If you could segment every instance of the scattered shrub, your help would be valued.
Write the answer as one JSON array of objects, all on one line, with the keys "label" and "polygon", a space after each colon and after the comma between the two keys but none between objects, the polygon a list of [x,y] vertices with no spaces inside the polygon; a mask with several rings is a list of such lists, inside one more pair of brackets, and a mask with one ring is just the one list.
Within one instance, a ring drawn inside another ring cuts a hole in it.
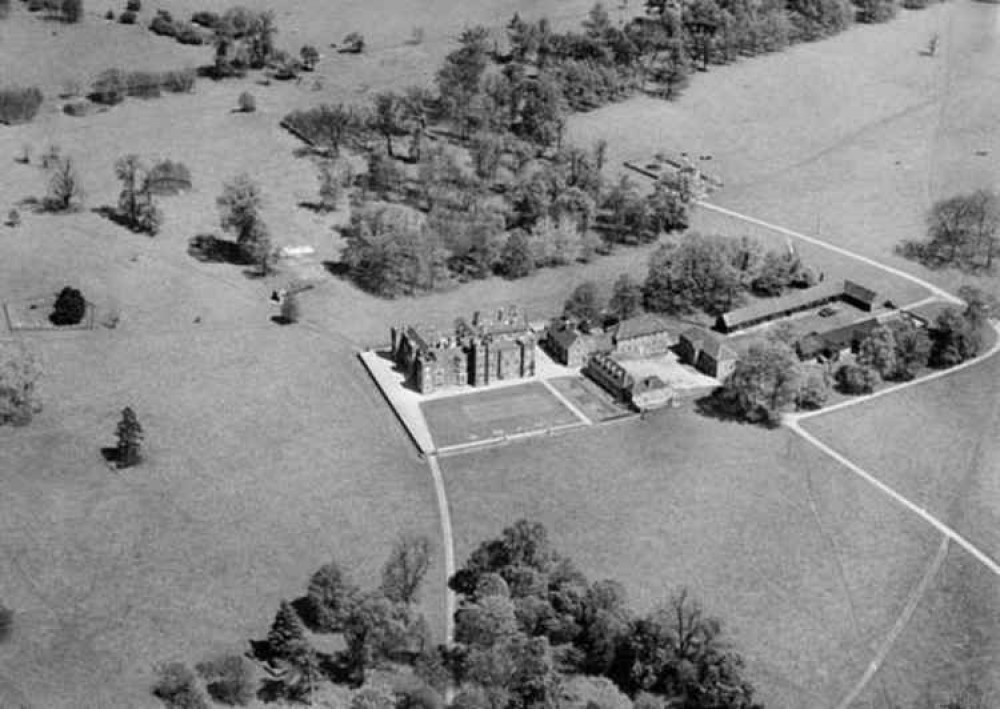
[{"label": "scattered shrub", "polygon": [[178,22],[174,25],[176,32],[176,40],[182,44],[189,45],[201,45],[205,43],[205,38],[199,30],[191,24]]},{"label": "scattered shrub", "polygon": [[62,0],[60,8],[63,21],[70,23],[78,23],[82,17],[83,11],[83,0]]},{"label": "scattered shrub", "polygon": [[232,706],[246,706],[255,696],[255,682],[253,668],[245,658],[239,655],[228,655],[216,659],[200,663],[196,667],[196,671],[207,683],[207,689],[209,694],[215,701]]},{"label": "scattered shrub", "polygon": [[68,115],[75,117],[82,117],[91,113],[92,105],[89,101],[80,100],[67,103],[63,107],[63,112]]},{"label": "scattered shrub", "polygon": [[36,393],[36,383],[42,372],[40,365],[35,355],[22,342],[9,341],[0,343],[0,425],[8,424],[16,426],[26,426],[42,407]]},{"label": "scattered shrub", "polygon": [[177,29],[170,18],[159,13],[150,23],[149,28],[153,33],[162,36],[177,37]]},{"label": "scattered shrub", "polygon": [[119,17],[118,22],[122,24],[131,25],[136,24],[137,17],[135,12],[125,11]]},{"label": "scattered shrub", "polygon": [[141,0],[128,0],[126,4],[126,10],[137,13],[141,10]]},{"label": "scattered shrub", "polygon": [[115,105],[123,101],[126,95],[128,86],[126,73],[119,69],[108,69],[101,73],[94,81],[89,98],[95,102],[106,105]]},{"label": "scattered shrub", "polygon": [[851,364],[845,364],[837,370],[835,376],[838,388],[845,394],[870,394],[878,382],[878,376],[876,371],[869,367]]},{"label": "scattered shrub", "polygon": [[313,45],[305,45],[300,49],[301,66],[307,71],[313,71],[319,60],[319,52]]},{"label": "scattered shrub", "polygon": [[161,195],[173,195],[192,188],[192,181],[189,169],[184,164],[166,159],[154,165],[148,173],[147,178],[151,193]]},{"label": "scattered shrub", "polygon": [[43,101],[43,93],[36,87],[14,87],[0,89],[0,122],[10,124],[29,122],[35,117]]},{"label": "scattered shrub", "polygon": [[191,18],[191,22],[206,28],[214,30],[220,25],[220,17],[217,13],[208,11],[200,11],[194,13]]},{"label": "scattered shrub", "polygon": [[0,605],[0,645],[11,637],[13,629],[13,612],[1,604]]},{"label": "scattered shrub", "polygon": [[357,32],[352,32],[345,36],[338,51],[341,53],[352,53],[359,54],[364,51],[365,41],[362,35]]},{"label": "scattered shrub", "polygon": [[68,286],[63,288],[57,297],[52,312],[49,317],[51,323],[58,326],[77,325],[82,321],[86,313],[86,302],[79,290]]},{"label": "scattered shrub", "polygon": [[162,76],[162,85],[165,90],[175,93],[187,93],[192,91],[194,87],[196,76],[195,69],[187,69],[166,71]]},{"label": "scattered shrub", "polygon": [[163,666],[158,673],[158,678],[152,689],[152,693],[172,709],[208,709],[208,702],[197,683],[197,679],[193,672],[183,663],[175,662]]},{"label": "scattered shrub", "polygon": [[238,108],[240,112],[248,113],[256,111],[256,104],[254,96],[248,92],[242,92],[238,99]]},{"label": "scattered shrub", "polygon": [[161,97],[161,92],[162,80],[160,75],[156,73],[143,71],[136,71],[126,74],[126,91],[128,96],[148,99]]},{"label": "scattered shrub", "polygon": [[109,21],[113,21],[115,19],[115,15],[113,11],[109,9],[105,14],[104,18]]}]

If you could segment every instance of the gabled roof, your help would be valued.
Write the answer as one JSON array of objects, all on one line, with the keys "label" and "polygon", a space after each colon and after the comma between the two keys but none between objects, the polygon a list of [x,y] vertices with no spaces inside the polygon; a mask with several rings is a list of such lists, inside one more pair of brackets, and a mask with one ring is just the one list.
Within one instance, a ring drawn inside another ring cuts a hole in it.
[{"label": "gabled roof", "polygon": [[823,332],[811,333],[818,335],[829,348],[844,349],[851,346],[855,339],[862,339],[880,324],[875,317]]},{"label": "gabled roof", "polygon": [[621,321],[614,326],[613,337],[615,341],[627,340],[639,337],[667,332],[669,328],[665,320],[653,313],[646,313]]},{"label": "gabled roof", "polygon": [[877,299],[877,292],[850,280],[845,280],[843,291],[844,295],[858,301],[871,305],[873,305]]},{"label": "gabled roof", "polygon": [[730,311],[719,316],[720,321],[729,329],[737,328],[742,325],[786,311],[808,307],[812,304],[839,297],[845,293],[843,284],[828,283],[820,286],[795,291],[780,297],[763,299],[748,306]]},{"label": "gabled roof", "polygon": [[738,358],[736,352],[715,335],[703,328],[697,327],[691,327],[681,333],[680,337],[692,344],[695,349],[706,354],[717,362]]},{"label": "gabled roof", "polygon": [[550,326],[548,333],[548,338],[563,349],[567,349],[581,337],[580,333],[576,328],[568,324],[564,324],[556,326]]}]

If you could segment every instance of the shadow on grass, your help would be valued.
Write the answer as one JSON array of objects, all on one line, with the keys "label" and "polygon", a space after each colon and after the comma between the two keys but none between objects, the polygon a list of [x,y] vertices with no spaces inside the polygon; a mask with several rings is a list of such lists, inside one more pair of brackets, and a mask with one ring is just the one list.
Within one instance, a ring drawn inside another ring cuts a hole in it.
[{"label": "shadow on grass", "polygon": [[100,450],[103,460],[108,464],[117,468],[120,459],[119,450],[115,447],[102,447]]},{"label": "shadow on grass", "polygon": [[734,405],[732,401],[728,400],[723,389],[719,388],[710,393],[695,400],[694,405],[695,409],[700,415],[720,421],[730,423],[737,423],[755,426],[765,429],[774,429],[780,427],[780,420],[770,420],[752,421],[747,419]]},{"label": "shadow on grass", "polygon": [[281,315],[275,315],[270,318],[271,322],[281,326],[285,326],[293,324],[293,321]]},{"label": "shadow on grass", "polygon": [[122,227],[134,232],[137,231],[133,226],[116,208],[107,205],[99,207],[93,208],[92,212]]},{"label": "shadow on grass", "polygon": [[239,244],[233,241],[222,239],[210,234],[199,234],[190,239],[187,253],[197,260],[206,263],[223,263],[244,266],[249,266],[253,264]]},{"label": "shadow on grass", "polygon": [[349,274],[349,269],[346,263],[331,261],[323,261],[322,264],[325,269],[332,275],[342,278],[347,278]]},{"label": "shadow on grass", "polygon": [[301,201],[296,205],[299,207],[313,212],[319,214],[328,214],[337,210],[321,202],[311,201]]}]

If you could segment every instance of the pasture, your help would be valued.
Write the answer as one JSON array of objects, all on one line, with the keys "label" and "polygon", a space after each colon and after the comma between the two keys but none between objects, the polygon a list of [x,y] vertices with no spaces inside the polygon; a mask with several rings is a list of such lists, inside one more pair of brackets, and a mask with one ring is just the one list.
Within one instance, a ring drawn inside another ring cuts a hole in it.
[{"label": "pasture", "polygon": [[428,400],[420,405],[437,448],[445,448],[459,444],[473,443],[579,423],[580,419],[540,382],[529,382]]},{"label": "pasture", "polygon": [[[522,517],[545,522],[557,547],[572,557],[590,577],[622,580],[635,607],[645,609],[665,600],[672,589],[689,586],[724,623],[732,642],[745,657],[763,703],[773,709],[834,706],[858,680],[931,561],[941,540],[930,528],[787,431],[764,432],[752,427],[702,418],[688,408],[661,410],[638,420],[442,459],[441,464],[450,501],[459,565],[481,540],[494,536],[505,526]],[[905,675],[904,680],[925,681],[922,675]]]}]

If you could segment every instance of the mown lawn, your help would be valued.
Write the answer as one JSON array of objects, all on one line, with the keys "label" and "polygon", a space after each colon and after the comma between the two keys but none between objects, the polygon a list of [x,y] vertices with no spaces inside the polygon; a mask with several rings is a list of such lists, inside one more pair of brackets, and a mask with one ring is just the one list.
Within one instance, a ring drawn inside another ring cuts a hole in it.
[{"label": "mown lawn", "polygon": [[645,610],[682,585],[689,586],[726,625],[768,707],[786,709],[836,704],[861,674],[932,558],[939,540],[932,530],[791,434],[714,421],[685,409],[660,411],[647,418],[442,460],[457,539],[456,555],[460,563],[479,541],[496,535],[506,525],[523,516],[546,523],[558,547],[574,558],[589,577],[622,579],[636,607]]}]

